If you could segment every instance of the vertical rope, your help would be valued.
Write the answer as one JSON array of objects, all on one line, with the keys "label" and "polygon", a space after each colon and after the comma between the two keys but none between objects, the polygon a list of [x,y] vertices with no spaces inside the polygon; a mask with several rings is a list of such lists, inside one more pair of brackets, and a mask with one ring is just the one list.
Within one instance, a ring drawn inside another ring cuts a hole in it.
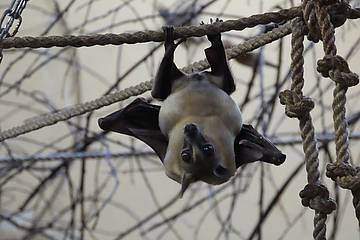
[{"label": "vertical rope", "polygon": [[[327,176],[338,182],[341,187],[351,190],[353,195],[353,204],[355,208],[355,212],[360,226],[360,192],[359,170],[350,165],[348,127],[346,119],[346,94],[348,87],[354,86],[360,82],[357,74],[351,72],[347,63],[341,56],[337,55],[337,49],[335,43],[335,32],[333,24],[331,23],[329,14],[324,5],[323,5],[318,2],[315,5],[315,10],[318,23],[320,27],[321,34],[323,41],[323,47],[325,54],[324,58],[318,61],[318,66],[317,70],[321,73],[323,77],[330,77],[336,84],[333,94],[334,98],[332,106],[333,108],[333,117],[335,133],[336,155],[336,164],[328,164],[327,169]],[[331,1],[324,1],[328,3]]]},{"label": "vertical rope", "polygon": [[308,183],[300,193],[303,205],[315,210],[313,238],[317,240],[326,240],[326,224],[327,214],[331,213],[336,207],[335,202],[329,198],[329,193],[326,187],[320,183],[319,160],[319,153],[315,136],[315,133],[310,112],[314,107],[314,103],[311,98],[304,96],[302,90],[304,84],[303,71],[304,60],[303,56],[304,46],[303,47],[304,34],[306,30],[304,22],[301,18],[297,18],[292,21],[291,57],[292,61],[291,67],[292,73],[292,79],[291,90],[286,90],[280,93],[280,102],[286,106],[285,111],[289,117],[295,117],[299,119],[299,125],[303,142],[303,149],[305,154],[305,158]]}]

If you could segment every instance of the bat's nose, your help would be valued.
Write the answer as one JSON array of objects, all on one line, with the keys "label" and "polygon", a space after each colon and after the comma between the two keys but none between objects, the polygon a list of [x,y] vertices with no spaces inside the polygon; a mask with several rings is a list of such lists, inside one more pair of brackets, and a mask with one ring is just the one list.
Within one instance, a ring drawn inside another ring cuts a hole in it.
[{"label": "bat's nose", "polygon": [[196,125],[192,123],[188,124],[184,127],[184,134],[189,137],[191,138],[197,135],[198,131],[198,129]]}]

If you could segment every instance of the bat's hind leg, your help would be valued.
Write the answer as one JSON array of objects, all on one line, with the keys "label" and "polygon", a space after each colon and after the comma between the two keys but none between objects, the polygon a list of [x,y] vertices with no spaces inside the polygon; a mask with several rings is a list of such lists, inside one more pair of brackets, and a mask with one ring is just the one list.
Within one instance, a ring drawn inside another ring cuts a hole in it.
[{"label": "bat's hind leg", "polygon": [[[211,34],[207,35],[207,37],[211,44],[211,46],[205,50],[206,57],[211,67],[211,74],[221,78],[222,81],[219,87],[227,93],[230,94],[235,91],[235,83],[229,68],[227,62],[225,51],[223,44],[221,40],[221,36],[220,32],[215,34]],[[211,24],[223,21],[217,18],[214,23],[212,19],[209,20]],[[201,22],[200,24],[202,25],[205,23]]]},{"label": "bat's hind leg", "polygon": [[173,81],[180,78],[184,76],[184,75],[177,67],[174,62],[174,54],[176,47],[185,40],[181,39],[178,43],[174,44],[174,32],[173,34],[174,29],[171,25],[163,27],[165,41],[164,39],[165,52],[161,63],[154,81],[152,91],[151,93],[153,97],[162,100],[166,99],[170,95]]}]

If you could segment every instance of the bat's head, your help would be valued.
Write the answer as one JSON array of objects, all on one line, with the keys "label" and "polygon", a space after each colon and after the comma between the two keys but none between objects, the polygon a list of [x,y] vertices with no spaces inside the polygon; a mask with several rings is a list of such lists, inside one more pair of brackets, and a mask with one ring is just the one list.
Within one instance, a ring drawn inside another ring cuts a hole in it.
[{"label": "bat's head", "polygon": [[[191,183],[197,181],[203,181],[207,183],[215,185],[223,183],[229,180],[235,174],[235,167],[226,163],[225,158],[229,158],[229,156],[224,156],[224,152],[234,153],[231,149],[223,149],[225,142],[221,143],[222,137],[216,134],[216,129],[210,132],[206,132],[206,128],[203,133],[195,123],[190,123],[185,125],[184,130],[184,142],[180,154],[180,159],[183,172],[181,182],[182,186],[180,195],[182,195]],[[233,163],[234,161],[233,156],[231,156],[228,162]],[[217,136],[213,137],[215,133]]]}]

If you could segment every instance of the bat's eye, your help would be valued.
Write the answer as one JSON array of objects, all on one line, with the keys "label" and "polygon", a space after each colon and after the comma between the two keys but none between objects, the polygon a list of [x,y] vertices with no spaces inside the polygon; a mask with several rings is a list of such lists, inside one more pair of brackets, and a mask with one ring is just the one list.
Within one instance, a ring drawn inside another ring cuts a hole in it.
[{"label": "bat's eye", "polygon": [[183,151],[181,154],[182,160],[187,163],[190,163],[192,159],[191,153],[188,151]]},{"label": "bat's eye", "polygon": [[204,154],[209,155],[213,154],[214,153],[214,149],[212,145],[210,144],[204,144],[206,145],[202,146],[202,150]]}]

